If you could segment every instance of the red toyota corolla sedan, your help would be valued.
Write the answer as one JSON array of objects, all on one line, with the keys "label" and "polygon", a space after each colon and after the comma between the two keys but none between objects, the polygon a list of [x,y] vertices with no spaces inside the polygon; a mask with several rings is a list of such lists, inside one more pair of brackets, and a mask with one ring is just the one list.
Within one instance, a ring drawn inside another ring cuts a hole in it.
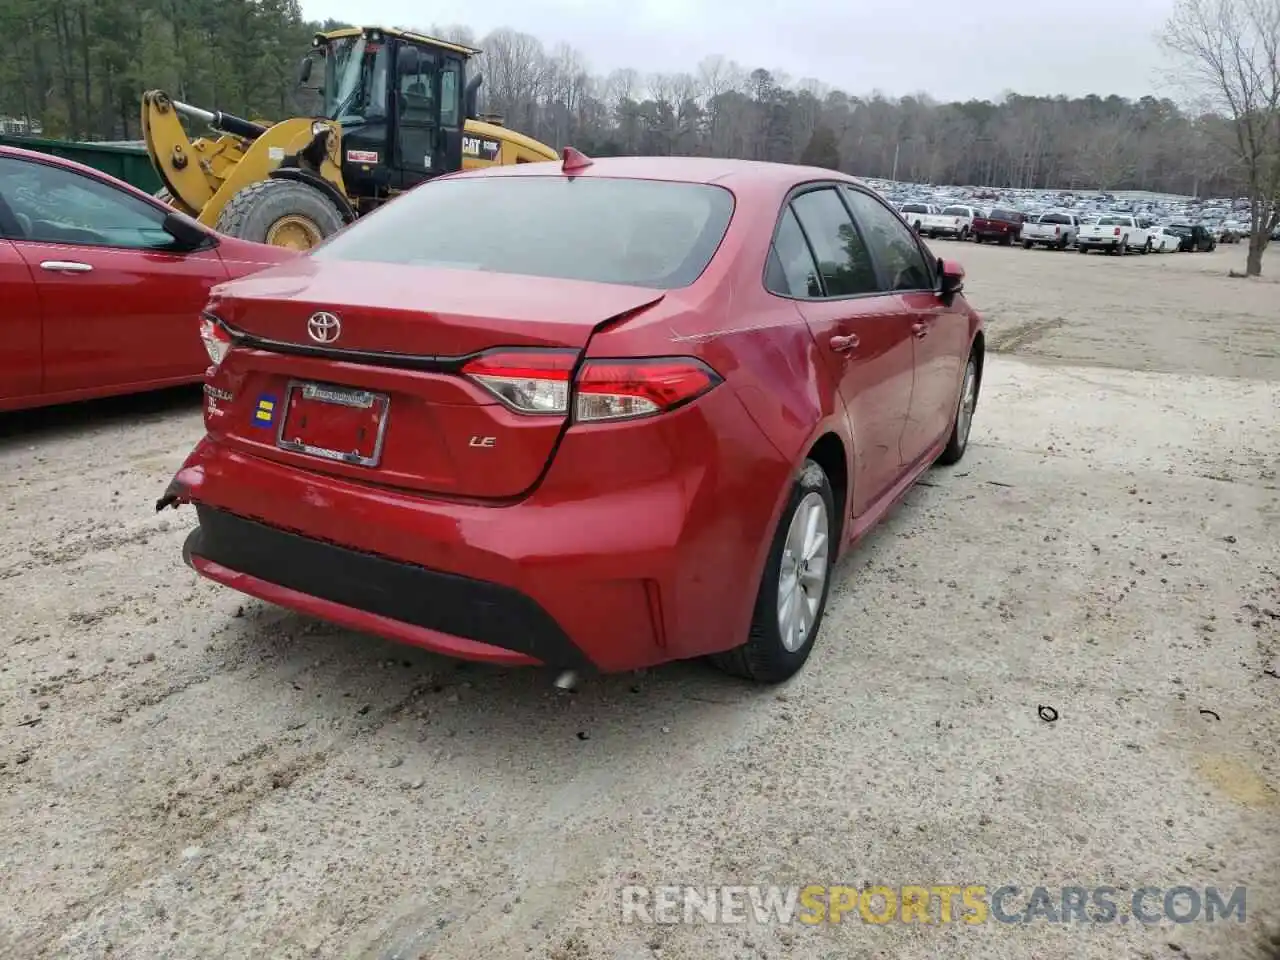
[{"label": "red toyota corolla sedan", "polygon": [[193,327],[213,285],[292,258],[293,251],[221,236],[140,191],[101,172],[62,158],[0,146],[0,298],[4,305],[0,351],[0,412],[198,382],[209,363]]},{"label": "red toyota corolla sedan", "polygon": [[855,180],[827,170],[714,159],[628,158],[589,160],[570,150],[564,160],[445,176],[405,194],[293,263],[220,287],[208,308],[202,333],[213,363],[207,384],[206,432],[157,506],[194,503],[200,523],[184,545],[185,560],[201,575],[259,598],[344,625],[464,658],[612,672],[708,654],[729,671],[763,682],[781,682],[806,662],[819,631],[836,555],[866,533],[933,462],[955,463],[964,453],[983,373],[982,321],[961,295],[963,269],[937,260],[883,199]]}]

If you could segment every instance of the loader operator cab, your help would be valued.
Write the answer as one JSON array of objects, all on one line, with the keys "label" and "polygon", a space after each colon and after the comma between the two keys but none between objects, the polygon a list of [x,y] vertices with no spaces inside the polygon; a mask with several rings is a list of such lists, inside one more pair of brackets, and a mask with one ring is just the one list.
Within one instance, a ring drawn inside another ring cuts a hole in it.
[{"label": "loader operator cab", "polygon": [[300,63],[300,84],[322,93],[324,117],[342,124],[341,169],[348,196],[376,201],[389,194],[412,187],[427,179],[463,168],[464,123],[473,114],[478,75],[469,86],[466,81],[466,63],[478,50],[423,36],[370,28],[349,28],[316,35],[313,51]]}]

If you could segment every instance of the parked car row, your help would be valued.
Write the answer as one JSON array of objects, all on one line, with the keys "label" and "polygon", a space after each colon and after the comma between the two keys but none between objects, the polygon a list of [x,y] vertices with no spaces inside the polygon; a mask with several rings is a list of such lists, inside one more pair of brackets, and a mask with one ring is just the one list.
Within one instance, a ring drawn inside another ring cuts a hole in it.
[{"label": "parked car row", "polygon": [[1050,211],[1037,215],[1000,207],[983,210],[977,208],[953,206],[947,209],[957,212],[963,210],[973,215],[942,224],[944,210],[936,214],[930,205],[908,203],[902,206],[903,217],[915,231],[932,239],[942,237],[1012,245],[1019,242],[1026,250],[1038,247],[1059,250],[1075,249],[1082,254],[1097,251],[1120,255],[1214,250],[1218,241],[1204,225],[1179,223],[1154,223],[1146,218],[1129,214],[1114,214],[1095,217],[1083,217],[1068,210]]},{"label": "parked car row", "polygon": [[[913,226],[919,218],[921,234],[928,237],[956,235],[937,228],[942,222],[931,218],[950,207],[962,206],[982,209],[971,218],[968,238],[978,239],[971,220],[990,217],[992,210],[1001,211],[996,219],[1005,224],[1018,223],[1019,230],[998,226],[982,231],[982,240],[1010,244],[1023,240],[1020,227],[1048,214],[1065,214],[1078,218],[1081,226],[1105,216],[1132,216],[1143,221],[1146,228],[1169,227],[1181,233],[1183,227],[1195,227],[1215,243],[1234,243],[1248,235],[1248,203],[1244,200],[1207,200],[1152,194],[1113,195],[1109,193],[985,188],[903,183],[871,179],[867,183],[900,208]],[[1032,245],[1059,246],[1060,236],[1051,240],[1038,234]],[[1152,232],[1152,252],[1161,250],[1160,236]],[[1202,238],[1197,239],[1193,249],[1209,249]],[[913,211],[928,212],[931,216],[921,217],[905,212],[908,207]]]}]

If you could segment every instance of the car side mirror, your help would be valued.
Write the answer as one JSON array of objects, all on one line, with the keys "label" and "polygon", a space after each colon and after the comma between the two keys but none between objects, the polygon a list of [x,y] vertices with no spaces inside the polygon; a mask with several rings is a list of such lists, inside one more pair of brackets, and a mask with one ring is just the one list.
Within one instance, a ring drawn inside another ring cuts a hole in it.
[{"label": "car side mirror", "polygon": [[184,251],[191,251],[199,249],[209,244],[211,240],[211,235],[193,221],[177,212],[169,212],[165,217],[162,223],[162,228],[173,238],[175,246]]},{"label": "car side mirror", "polygon": [[949,261],[938,258],[938,272],[940,279],[939,295],[944,301],[949,302],[959,293],[963,291],[965,271],[962,265],[955,261]]}]

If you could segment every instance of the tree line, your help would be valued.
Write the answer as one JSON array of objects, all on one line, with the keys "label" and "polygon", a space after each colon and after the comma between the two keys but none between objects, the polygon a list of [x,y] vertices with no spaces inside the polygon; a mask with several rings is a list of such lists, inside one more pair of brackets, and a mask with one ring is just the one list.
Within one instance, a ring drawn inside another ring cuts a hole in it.
[{"label": "tree line", "polygon": [[[1137,189],[1211,196],[1238,195],[1246,185],[1229,147],[1230,122],[1219,114],[1191,114],[1166,98],[1144,97],[1135,101],[1116,96],[1038,97],[1009,94],[998,101],[941,102],[923,94],[898,98],[851,94],[811,78],[792,78],[776,70],[743,66],[723,56],[709,56],[687,73],[643,74],[631,68],[593,75],[582,53],[563,43],[548,49],[534,36],[503,28],[478,39],[468,28],[403,25],[482,47],[482,105],[509,125],[558,148],[570,143],[590,154],[711,155],[815,164],[870,177],[983,186],[1112,190]],[[0,0],[0,116],[37,118],[46,136],[80,139],[137,139],[139,96],[147,88],[163,88],[180,100],[249,117],[275,119],[296,112],[296,65],[317,30],[338,24],[308,22],[296,0]]]}]

